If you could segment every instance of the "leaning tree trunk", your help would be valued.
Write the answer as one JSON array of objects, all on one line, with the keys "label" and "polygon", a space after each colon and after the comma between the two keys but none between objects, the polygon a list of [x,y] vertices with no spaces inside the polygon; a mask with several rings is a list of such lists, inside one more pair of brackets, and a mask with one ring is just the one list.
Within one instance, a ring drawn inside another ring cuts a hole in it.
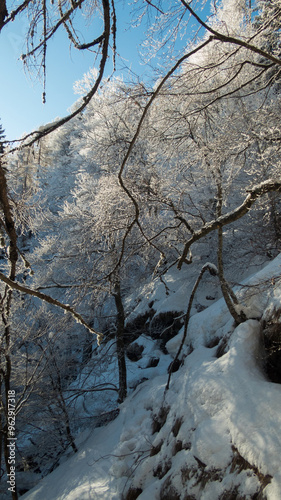
[{"label": "leaning tree trunk", "polygon": [[224,277],[223,264],[223,229],[220,227],[218,230],[218,246],[217,253],[218,275],[221,289],[224,299],[229,311],[236,323],[236,324],[240,324],[243,320],[235,308],[235,305],[238,305],[238,301],[234,293],[231,288],[228,284]]},{"label": "leaning tree trunk", "polygon": [[[225,301],[229,311],[236,323],[237,324],[241,323],[243,320],[235,308],[235,305],[238,305],[238,301],[236,296],[227,282],[224,276],[223,261],[223,227],[219,225],[218,230],[218,240],[217,255],[218,275],[220,283],[221,290]],[[217,188],[217,197],[216,214],[217,218],[221,217],[222,213],[223,196],[222,189],[222,182],[221,171],[219,168],[217,172],[218,176],[216,180]]]}]

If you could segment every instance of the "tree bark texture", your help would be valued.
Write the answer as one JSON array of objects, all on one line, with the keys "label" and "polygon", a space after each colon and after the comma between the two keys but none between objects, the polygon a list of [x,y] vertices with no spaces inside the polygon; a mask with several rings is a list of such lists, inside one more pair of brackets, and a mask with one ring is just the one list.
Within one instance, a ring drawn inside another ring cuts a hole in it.
[{"label": "tree bark texture", "polygon": [[6,6],[6,1],[4,0],[0,0],[0,32],[3,27],[5,18],[8,16],[8,12]]},{"label": "tree bark texture", "polygon": [[125,316],[121,293],[120,283],[118,280],[114,287],[114,297],[117,313],[117,317],[116,344],[118,364],[119,380],[119,402],[123,402],[127,395],[127,380],[126,361],[125,356],[124,333]]},{"label": "tree bark texture", "polygon": [[[2,323],[4,328],[3,345],[1,346],[4,353],[3,360],[3,365],[1,368],[1,375],[3,376],[5,397],[4,407],[5,419],[3,430],[3,435],[4,455],[7,475],[11,472],[9,460],[8,435],[8,395],[11,388],[11,376],[12,366],[10,353],[11,347],[11,335],[9,323],[13,291],[10,287],[6,286],[5,292],[2,299]],[[17,242],[17,237],[15,225],[8,194],[8,188],[5,173],[2,162],[0,157],[0,205],[3,215],[4,220],[2,222],[9,241],[9,251],[8,256],[10,268],[9,275],[9,279],[13,282],[16,276],[16,269],[18,257]],[[13,500],[18,500],[17,492],[15,487],[15,491],[12,491],[12,496]]]}]

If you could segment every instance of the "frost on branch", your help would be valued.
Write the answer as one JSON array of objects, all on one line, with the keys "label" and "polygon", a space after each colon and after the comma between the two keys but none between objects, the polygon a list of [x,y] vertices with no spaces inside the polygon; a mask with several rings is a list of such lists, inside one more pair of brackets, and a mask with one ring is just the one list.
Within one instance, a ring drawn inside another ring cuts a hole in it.
[{"label": "frost on branch", "polygon": [[19,291],[38,298],[43,301],[56,306],[62,309],[66,312],[69,312],[75,319],[79,323],[86,327],[89,331],[97,336],[97,339],[99,346],[103,337],[103,334],[90,327],[80,314],[76,312],[73,308],[68,305],[66,305],[55,299],[37,290],[33,290],[14,281],[8,278],[2,273],[0,271],[0,279],[8,285],[11,289],[15,289]]},{"label": "frost on branch", "polygon": [[214,276],[218,275],[218,271],[217,266],[212,263],[208,262],[202,267],[202,271],[208,270],[212,276]]}]

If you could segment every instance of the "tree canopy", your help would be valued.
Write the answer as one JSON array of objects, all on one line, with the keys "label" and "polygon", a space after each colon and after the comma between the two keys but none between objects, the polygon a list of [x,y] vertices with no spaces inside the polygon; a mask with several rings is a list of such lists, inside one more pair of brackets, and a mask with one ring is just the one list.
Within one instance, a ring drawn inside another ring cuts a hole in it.
[{"label": "tree canopy", "polygon": [[[76,452],[74,429],[78,420],[76,402],[80,397],[84,404],[93,392],[114,391],[116,405],[127,396],[126,355],[128,344],[142,333],[154,313],[152,302],[141,321],[141,332],[132,320],[138,301],[133,301],[140,283],[147,289],[158,281],[169,296],[168,271],[186,273],[187,293],[192,294],[185,317],[185,338],[194,295],[205,270],[209,270],[218,291],[224,298],[235,324],[250,318],[247,308],[232,288],[252,264],[261,265],[280,251],[280,191],[281,187],[280,156],[280,32],[281,4],[264,1],[250,2],[227,0],[221,2],[135,1],[134,19],[147,23],[147,41],[143,47],[144,57],[156,61],[150,81],[145,83],[138,78],[127,81],[119,76],[104,79],[109,56],[118,57],[116,2],[105,0],[90,3],[85,0],[38,2],[26,1],[16,7],[2,1],[0,5],[0,32],[17,17],[27,18],[26,53],[22,55],[22,64],[39,68],[43,77],[43,96],[48,72],[46,54],[48,45],[59,29],[63,29],[75,50],[92,52],[96,68],[75,84],[81,95],[70,114],[31,132],[19,142],[4,142],[4,130],[0,126],[1,326],[0,364],[1,380],[0,464],[6,475],[11,473],[7,445],[9,438],[9,391],[16,389],[22,456],[30,452],[26,444],[32,410],[38,407],[38,429],[31,438],[37,448],[44,433],[52,435],[50,442],[44,441],[49,461],[55,462],[60,452],[69,446]],[[100,373],[109,365],[113,377],[101,383],[87,385],[88,373]],[[98,17],[102,22],[94,24],[92,40],[82,40],[81,19],[91,22]],[[81,382],[66,396],[71,376]],[[196,272],[200,276],[193,288],[189,285]],[[48,403],[48,394],[52,394],[53,405]]]}]

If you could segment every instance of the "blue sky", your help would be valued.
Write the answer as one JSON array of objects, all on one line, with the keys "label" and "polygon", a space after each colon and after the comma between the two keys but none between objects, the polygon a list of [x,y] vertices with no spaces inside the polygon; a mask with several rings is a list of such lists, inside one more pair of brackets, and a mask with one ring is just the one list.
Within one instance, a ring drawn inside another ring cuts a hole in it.
[{"label": "blue sky", "polygon": [[[16,139],[41,125],[49,122],[58,117],[64,116],[69,108],[78,97],[73,92],[73,83],[81,78],[93,66],[94,55],[88,52],[69,48],[69,42],[63,30],[48,46],[47,53],[47,100],[44,106],[42,102],[42,85],[33,74],[33,78],[24,72],[23,65],[19,58],[22,52],[25,52],[25,36],[26,24],[21,20],[9,24],[0,34],[0,59],[2,68],[0,82],[0,119],[8,140]],[[142,37],[142,28],[136,29],[128,29],[128,16],[124,17],[124,9],[120,9],[118,31],[118,49],[122,54],[132,65],[132,69],[140,75],[144,72],[144,68],[139,62],[137,46]]]},{"label": "blue sky", "polygon": [[[21,54],[26,52],[25,43],[25,35],[27,27],[27,21],[24,16],[21,20],[10,23],[0,32],[0,58],[2,71],[0,81],[0,119],[8,140],[16,139],[57,118],[65,116],[68,110],[78,98],[73,91],[73,84],[92,68],[94,63],[94,54],[86,51],[79,51],[73,48],[70,50],[69,41],[64,30],[57,34],[55,39],[49,41],[47,52],[47,82],[46,91],[47,95],[46,104],[42,103],[43,88],[36,75],[30,76],[24,72],[23,65],[19,59]],[[136,74],[144,81],[144,73],[149,76],[149,67],[141,65],[138,53],[138,48],[144,37],[145,26],[131,28],[130,4],[125,0],[116,2],[117,16],[117,50]],[[91,24],[88,26],[89,34],[85,33],[85,24],[80,28],[85,40],[81,36],[81,41],[89,41],[101,33],[101,29],[95,30],[95,25]],[[179,36],[178,47],[182,52],[186,43],[186,36],[181,42]],[[203,10],[205,18],[208,9],[207,5]],[[118,71],[118,75],[124,74],[126,80],[124,72]],[[119,69],[122,63],[119,59]],[[112,70],[109,65],[108,73]]]}]

